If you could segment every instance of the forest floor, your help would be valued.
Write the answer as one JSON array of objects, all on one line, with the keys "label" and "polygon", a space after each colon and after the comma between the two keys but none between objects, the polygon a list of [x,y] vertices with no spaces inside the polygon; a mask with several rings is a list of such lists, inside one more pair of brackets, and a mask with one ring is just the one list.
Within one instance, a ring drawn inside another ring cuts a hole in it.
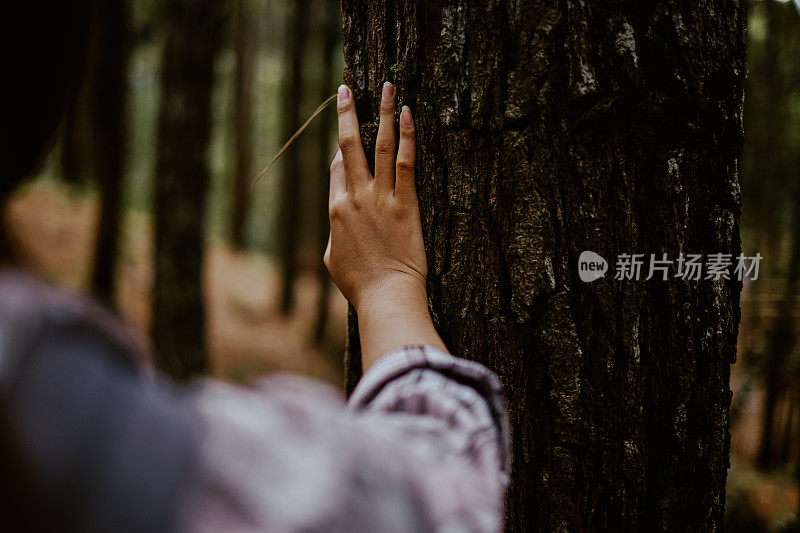
[{"label": "forest floor", "polygon": [[[323,344],[315,345],[311,339],[317,312],[316,253],[301,255],[302,268],[296,284],[296,307],[290,316],[282,317],[277,310],[279,279],[277,267],[266,254],[256,252],[238,253],[221,241],[212,239],[208,248],[204,275],[207,304],[207,339],[214,376],[244,383],[268,373],[284,371],[320,378],[341,388],[347,303],[337,289],[331,288],[329,303],[329,319]],[[93,194],[73,193],[51,181],[39,181],[28,187],[11,202],[7,214],[12,233],[18,241],[23,262],[50,281],[81,290],[87,290],[98,212]],[[799,496],[796,482],[788,471],[761,473],[752,467],[760,431],[761,390],[754,386],[741,363],[733,367],[731,386],[734,392],[734,421],[732,433],[732,466],[728,478],[728,531],[780,531],[796,511]],[[150,290],[153,282],[152,257],[152,225],[148,214],[131,210],[124,218],[117,281],[117,305],[122,316],[146,339],[150,321]]]}]

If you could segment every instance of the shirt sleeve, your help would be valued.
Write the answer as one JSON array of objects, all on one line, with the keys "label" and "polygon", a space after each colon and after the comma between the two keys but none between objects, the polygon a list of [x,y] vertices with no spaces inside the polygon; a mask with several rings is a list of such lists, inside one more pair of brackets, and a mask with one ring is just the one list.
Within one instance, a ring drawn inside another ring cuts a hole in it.
[{"label": "shirt sleeve", "polygon": [[426,346],[407,346],[385,355],[365,374],[346,405],[332,388],[300,377],[278,376],[263,380],[258,388],[247,390],[216,382],[207,382],[198,393],[198,409],[206,425],[197,480],[184,508],[183,529],[194,531],[397,531],[499,531],[502,527],[502,499],[508,483],[509,464],[508,425],[497,378],[483,367]]},{"label": "shirt sleeve", "polygon": [[508,420],[501,396],[499,379],[482,365],[456,357],[428,346],[405,346],[380,358],[359,382],[348,404],[348,411],[360,415],[372,431],[380,432],[403,444],[412,458],[418,488],[427,507],[427,513],[439,530],[496,531],[501,527],[502,498],[509,481],[509,464]]}]

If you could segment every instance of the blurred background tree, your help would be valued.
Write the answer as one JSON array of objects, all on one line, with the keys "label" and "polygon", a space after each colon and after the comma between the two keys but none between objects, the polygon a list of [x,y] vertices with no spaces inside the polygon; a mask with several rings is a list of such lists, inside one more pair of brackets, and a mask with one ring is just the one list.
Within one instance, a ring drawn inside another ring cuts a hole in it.
[{"label": "blurred background tree", "polygon": [[95,296],[107,305],[115,306],[114,289],[122,204],[124,158],[126,154],[125,144],[126,82],[128,59],[128,8],[126,0],[109,0],[94,3],[92,52],[90,60],[93,64],[91,75],[92,126],[92,159],[96,166],[95,178],[101,199],[99,207],[99,220],[94,251],[92,286]]},{"label": "blurred background tree", "polygon": [[253,163],[252,121],[253,75],[253,35],[251,6],[247,0],[236,0],[236,13],[235,26],[232,39],[235,57],[235,70],[234,119],[236,155],[234,169],[230,235],[231,245],[237,249],[243,249],[245,245],[245,233],[250,194],[249,186],[255,171]]},{"label": "blurred background tree", "polygon": [[[800,486],[800,345],[797,341],[800,334],[800,6],[797,2],[770,0],[751,0],[748,5],[748,78],[745,89],[744,118],[745,137],[741,167],[743,252],[750,255],[760,252],[763,257],[759,280],[744,285],[737,365],[733,366],[732,468],[729,478],[727,528],[733,531],[774,530],[799,527],[800,495],[796,487],[790,490],[792,473]],[[747,529],[739,522],[758,524]]]},{"label": "blurred background tree", "polygon": [[[317,199],[315,213],[318,249],[323,255],[326,248],[329,234],[328,195],[324,192],[329,185],[329,166],[337,144],[334,139],[336,122],[334,114],[329,111],[319,116],[317,127],[317,166],[316,170],[317,182],[314,192]],[[323,15],[321,37],[319,49],[321,67],[319,70],[318,97],[321,102],[328,98],[333,87],[337,87],[340,75],[335,69],[339,35],[341,23],[338,0],[322,0],[323,6],[321,11]],[[317,344],[323,341],[328,320],[331,283],[326,266],[320,260],[317,265],[318,281],[317,315],[314,330],[314,339]]]},{"label": "blurred background tree", "polygon": [[227,7],[225,2],[217,2],[207,5],[191,0],[169,0],[166,4],[166,21],[167,35],[161,62],[161,105],[159,111],[154,207],[155,227],[155,274],[152,305],[153,311],[152,337],[156,364],[175,379],[185,380],[208,372],[205,336],[205,308],[202,274],[205,251],[204,219],[209,176],[208,157],[212,123],[211,96],[214,79],[214,63],[221,41]]},{"label": "blurred background tree", "polygon": [[[293,148],[285,152],[283,158],[279,228],[279,256],[282,272],[282,280],[280,306],[281,311],[285,316],[292,310],[294,303],[294,283],[297,276],[297,250],[298,246],[301,180],[300,153],[305,144],[306,136],[296,138]],[[289,139],[301,125],[301,103],[304,90],[304,76],[303,67],[305,59],[307,35],[308,0],[296,0],[289,4],[291,13],[288,18],[287,31],[285,42],[285,70],[283,90],[283,104],[282,124],[283,138]]]},{"label": "blurred background tree", "polygon": [[[335,148],[335,112],[331,108],[318,118],[291,149],[296,161],[293,200],[282,200],[292,156],[279,161],[252,191],[248,184],[314,108],[342,82],[341,16],[337,1],[233,0],[213,22],[199,19],[191,29],[177,29],[172,0],[110,0],[96,3],[98,25],[93,29],[93,49],[85,67],[80,99],[67,114],[60,140],[39,178],[21,190],[7,212],[25,260],[50,280],[96,292],[142,332],[178,328],[169,341],[153,336],[162,361],[192,359],[191,370],[173,369],[177,377],[205,370],[223,378],[245,382],[267,371],[284,370],[305,373],[341,385],[346,305],[331,285],[320,259],[327,236],[327,168]],[[765,530],[783,529],[798,512],[800,444],[800,296],[798,292],[800,225],[800,9],[798,1],[752,0],[748,3],[748,77],[745,94],[745,141],[741,169],[743,252],[764,255],[759,280],[743,287],[738,363],[733,366],[732,468],[728,484],[728,528],[746,524]],[[189,71],[173,72],[175,38],[192,45],[180,62],[207,71],[207,96],[196,95],[185,120],[208,120],[207,136],[197,127],[159,136],[160,113],[182,111],[162,97],[162,85],[172,75],[175,93]],[[180,244],[157,244],[159,231],[179,234]],[[211,16],[219,2],[184,6]],[[292,86],[297,108],[290,120],[285,86]],[[205,304],[205,319],[180,310]],[[158,261],[177,271],[171,277],[158,274]],[[156,318],[154,306],[168,313]]]}]

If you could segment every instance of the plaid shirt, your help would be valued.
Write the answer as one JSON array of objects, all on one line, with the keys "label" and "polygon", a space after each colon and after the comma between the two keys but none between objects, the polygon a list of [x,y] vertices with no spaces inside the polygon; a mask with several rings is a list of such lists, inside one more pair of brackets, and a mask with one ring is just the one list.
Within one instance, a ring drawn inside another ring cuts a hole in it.
[{"label": "plaid shirt", "polygon": [[0,391],[4,407],[8,407],[28,460],[37,474],[54,519],[76,530],[92,532],[232,531],[467,532],[499,531],[502,526],[502,501],[509,477],[508,423],[497,378],[484,367],[425,346],[407,346],[382,356],[364,376],[346,404],[337,390],[314,380],[278,374],[247,388],[205,379],[186,390],[158,378],[150,379],[143,350],[120,321],[78,294],[55,288],[25,273],[0,270]]},{"label": "plaid shirt", "polygon": [[192,531],[273,531],[414,532],[437,531],[495,532],[502,529],[502,501],[509,477],[508,425],[497,378],[484,367],[426,346],[405,346],[381,357],[365,374],[346,405],[335,390],[317,382],[295,376],[281,375],[263,380],[256,389],[248,390],[217,382],[205,382],[197,401],[207,429],[201,450],[201,473],[185,506],[183,527]]}]

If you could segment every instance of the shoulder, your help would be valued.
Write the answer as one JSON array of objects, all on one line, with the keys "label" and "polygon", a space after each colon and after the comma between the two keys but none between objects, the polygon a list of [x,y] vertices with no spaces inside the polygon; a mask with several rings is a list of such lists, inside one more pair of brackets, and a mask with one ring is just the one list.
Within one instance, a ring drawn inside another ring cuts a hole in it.
[{"label": "shoulder", "polygon": [[24,359],[42,340],[74,335],[89,336],[105,345],[109,354],[131,370],[151,374],[151,368],[144,341],[118,317],[78,292],[69,289],[57,287],[23,270],[0,270],[0,384],[13,379]]}]

